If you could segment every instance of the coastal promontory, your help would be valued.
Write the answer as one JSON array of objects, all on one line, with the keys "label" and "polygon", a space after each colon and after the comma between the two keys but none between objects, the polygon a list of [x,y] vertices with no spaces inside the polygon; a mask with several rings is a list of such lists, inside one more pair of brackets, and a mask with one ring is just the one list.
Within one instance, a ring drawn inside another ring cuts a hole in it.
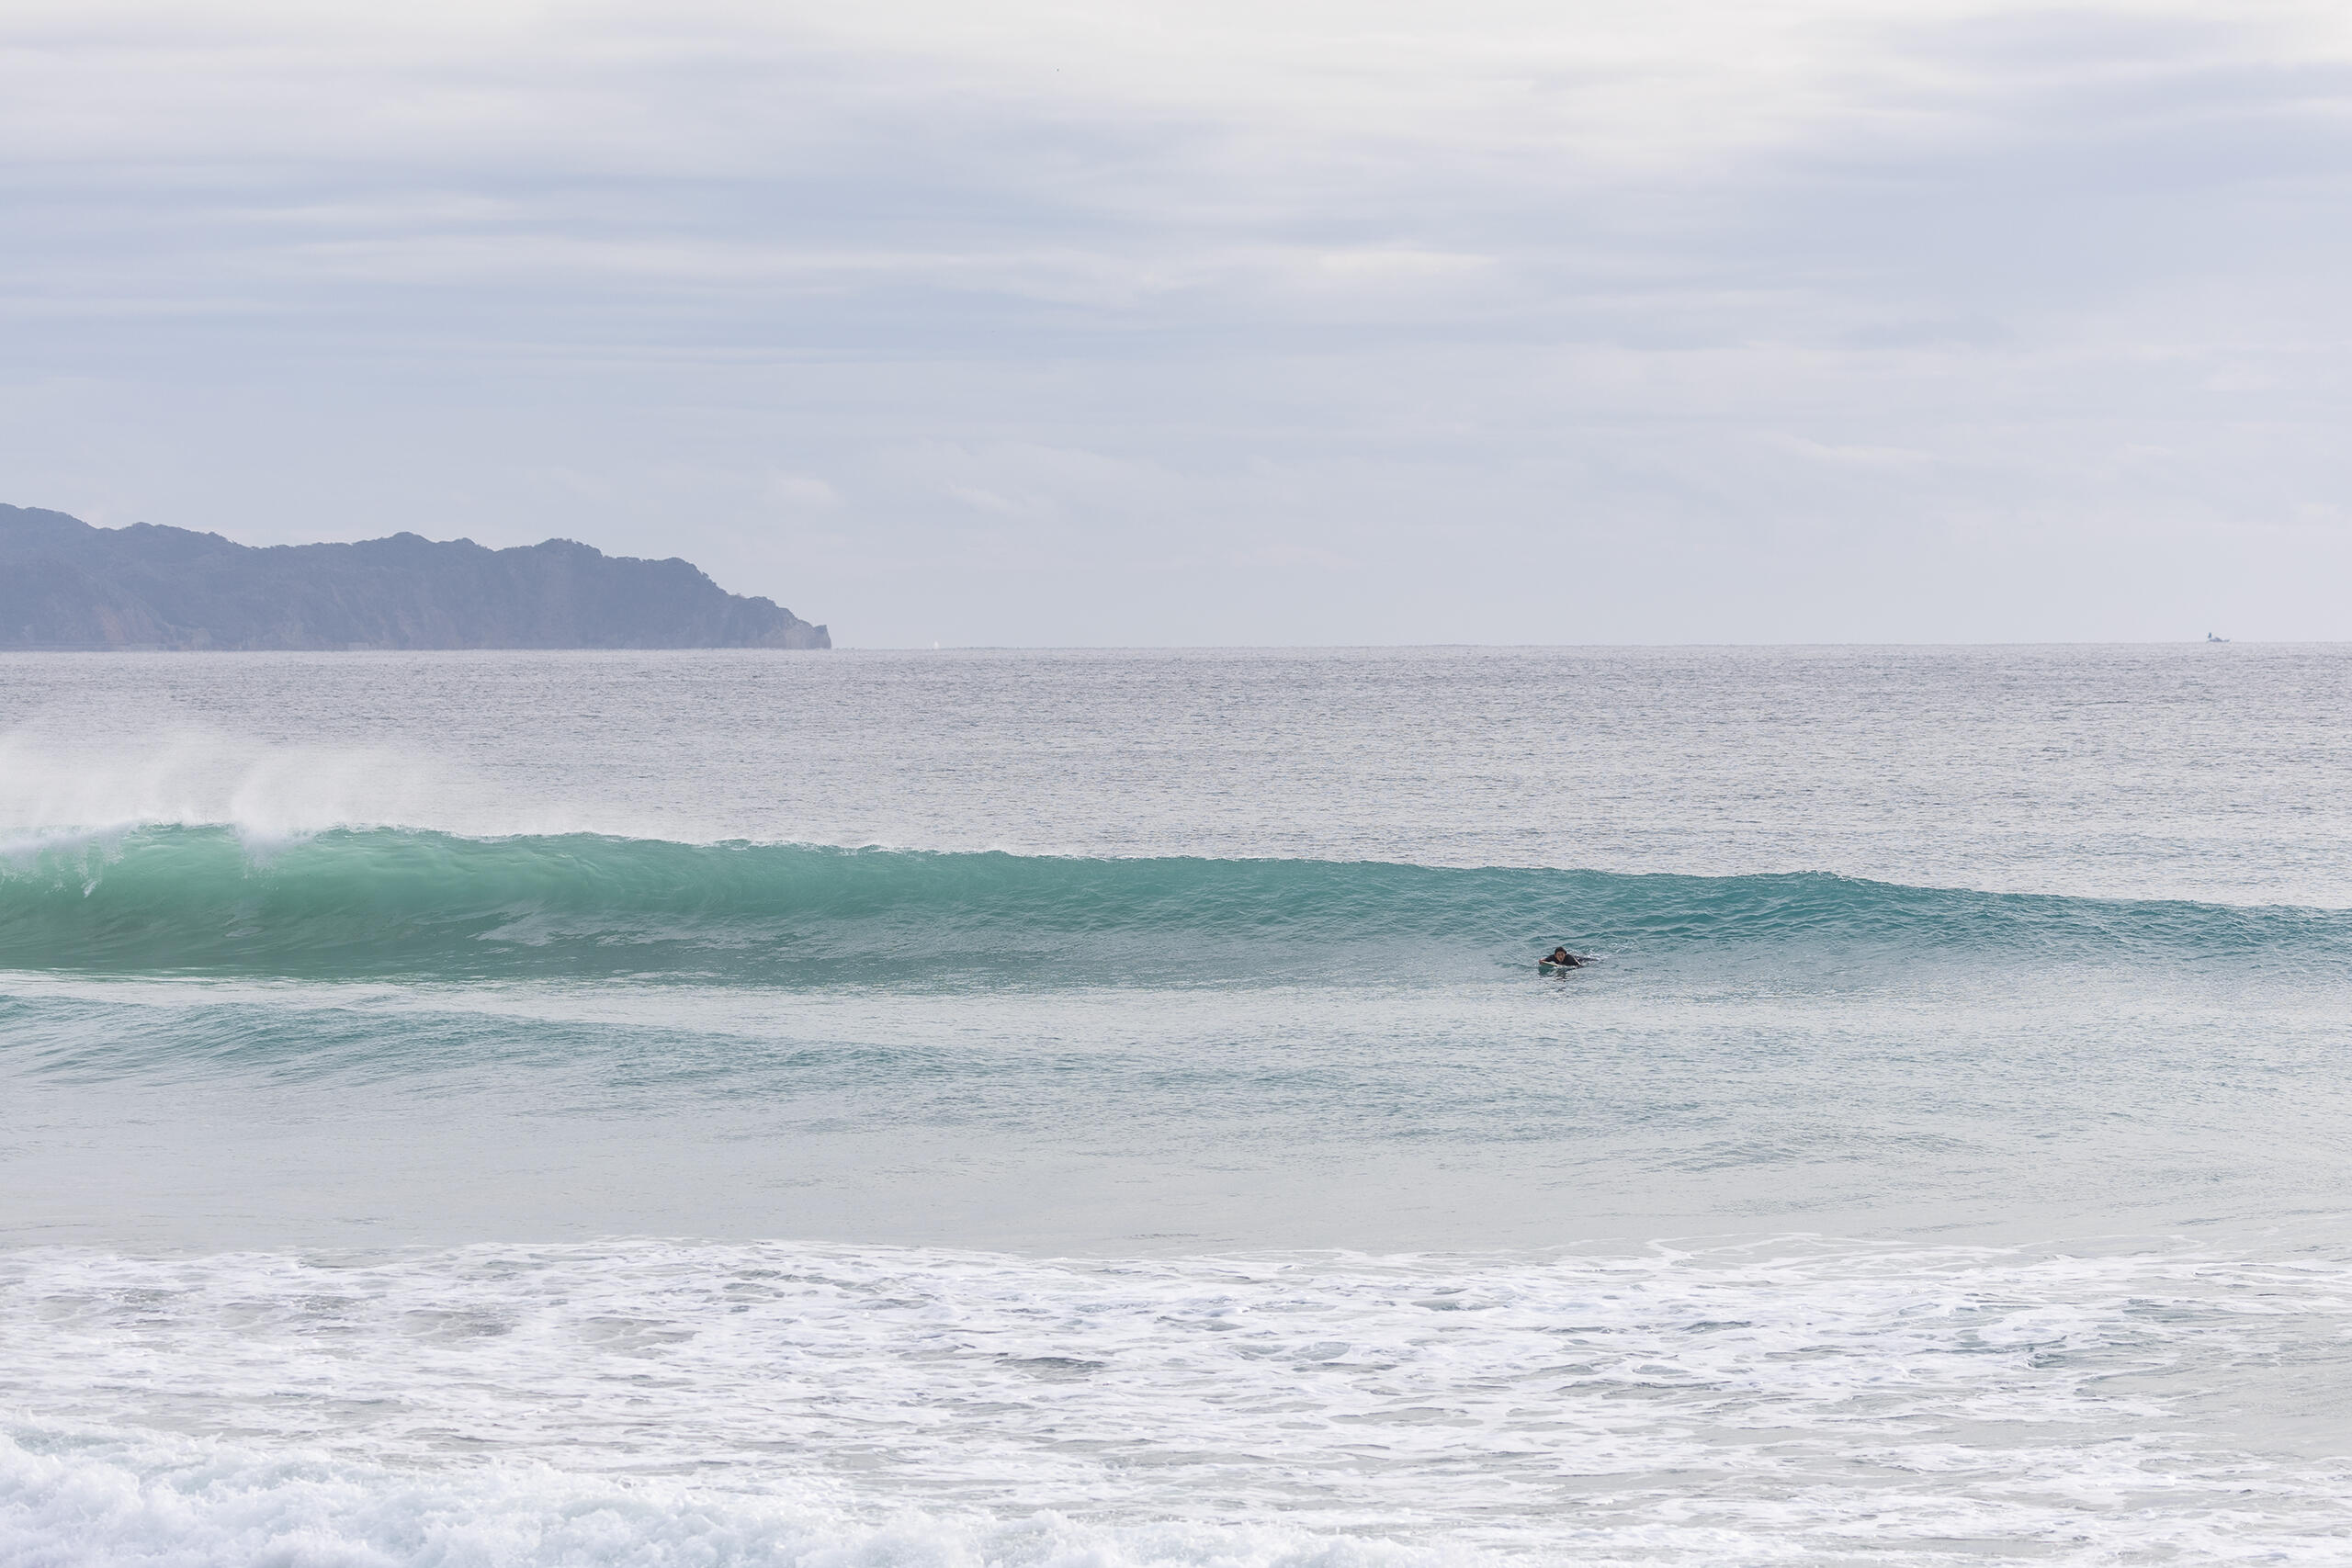
[{"label": "coastal promontory", "polygon": [[254,547],[213,534],[141,524],[108,530],[57,512],[0,504],[0,649],[307,649],[830,648],[828,628],[799,619],[767,598],[729,594],[689,561],[613,557],[568,539],[495,550],[464,539],[438,542],[407,532],[368,541]]}]

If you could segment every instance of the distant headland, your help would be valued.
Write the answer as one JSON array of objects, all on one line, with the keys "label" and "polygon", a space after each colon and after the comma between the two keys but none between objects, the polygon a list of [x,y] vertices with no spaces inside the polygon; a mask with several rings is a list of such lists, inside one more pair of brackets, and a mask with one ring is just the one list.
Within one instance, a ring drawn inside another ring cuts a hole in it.
[{"label": "distant headland", "polygon": [[827,627],[801,620],[766,598],[729,594],[687,560],[613,558],[569,539],[496,550],[463,539],[435,543],[411,532],[358,543],[251,547],[210,534],[144,524],[99,529],[62,513],[0,504],[0,650],[62,649],[278,650],[329,649],[831,648]]}]

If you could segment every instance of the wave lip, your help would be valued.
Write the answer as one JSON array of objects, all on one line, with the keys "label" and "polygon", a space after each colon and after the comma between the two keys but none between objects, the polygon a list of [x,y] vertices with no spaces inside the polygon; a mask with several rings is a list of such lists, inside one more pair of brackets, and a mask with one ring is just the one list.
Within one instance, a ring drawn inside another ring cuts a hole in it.
[{"label": "wave lip", "polygon": [[1719,877],[1283,860],[1100,859],[618,839],[583,834],[486,840],[390,829],[334,830],[261,852],[227,828],[153,827],[98,837],[20,843],[0,865],[0,968],[93,972],[436,977],[673,976],[745,983],[885,982],[922,976],[1110,983],[1369,973],[1409,977],[1514,970],[1555,941],[1598,949],[1613,963],[1763,957],[1773,963],[1949,957],[1988,963],[2075,961],[2188,964],[2231,958],[2352,969],[2352,911],[2108,900],[1913,887],[1809,873]]}]

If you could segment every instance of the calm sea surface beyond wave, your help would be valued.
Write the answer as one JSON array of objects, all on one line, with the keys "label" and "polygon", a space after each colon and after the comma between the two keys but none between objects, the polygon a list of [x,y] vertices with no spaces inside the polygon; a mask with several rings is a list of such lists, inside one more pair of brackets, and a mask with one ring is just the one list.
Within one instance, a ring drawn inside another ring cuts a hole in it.
[{"label": "calm sea surface beyond wave", "polygon": [[[1193,1564],[2342,1562],[2352,1502],[2352,649],[2232,648],[881,655],[26,656],[0,667],[0,1563]],[[1553,980],[1532,959],[1562,940],[1600,962]]]}]

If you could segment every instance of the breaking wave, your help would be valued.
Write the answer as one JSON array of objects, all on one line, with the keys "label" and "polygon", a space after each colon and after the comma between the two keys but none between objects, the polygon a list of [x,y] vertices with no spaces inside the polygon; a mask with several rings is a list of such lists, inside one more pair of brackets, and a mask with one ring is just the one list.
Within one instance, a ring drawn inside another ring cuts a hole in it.
[{"label": "breaking wave", "polygon": [[724,984],[865,983],[938,975],[1012,983],[1244,981],[1329,971],[1337,955],[1403,979],[1515,970],[1554,941],[1597,951],[1610,964],[1672,963],[1699,951],[1718,965],[1745,954],[1844,964],[1934,957],[1976,962],[2092,961],[2184,964],[2248,959],[2352,968],[2352,911],[2029,896],[1905,886],[1814,873],[1724,877],[1283,860],[1097,859],[735,843],[711,845],[578,835],[485,840],[387,829],[334,830],[258,853],[229,829],[172,826],[23,846],[0,863],[0,968],[88,972],[429,977],[673,976]]}]

